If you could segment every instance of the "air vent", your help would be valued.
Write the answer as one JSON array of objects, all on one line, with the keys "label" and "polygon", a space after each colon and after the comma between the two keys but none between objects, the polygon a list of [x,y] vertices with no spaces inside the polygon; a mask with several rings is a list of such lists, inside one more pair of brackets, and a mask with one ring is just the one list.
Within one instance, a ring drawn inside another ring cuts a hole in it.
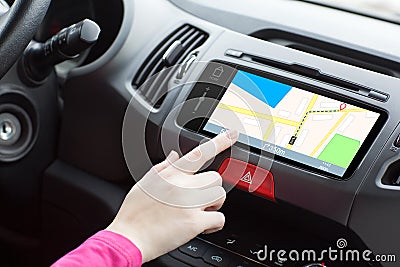
[{"label": "air vent", "polygon": [[[209,36],[205,32],[191,25],[185,24],[176,30],[163,40],[152,52],[145,61],[132,81],[132,85],[143,97],[149,104],[156,108],[160,107],[167,92],[167,83],[174,68],[173,67],[169,70],[165,70],[172,66],[182,63],[185,58],[195,49],[202,45]],[[158,73],[161,73],[155,77],[154,75]]]}]

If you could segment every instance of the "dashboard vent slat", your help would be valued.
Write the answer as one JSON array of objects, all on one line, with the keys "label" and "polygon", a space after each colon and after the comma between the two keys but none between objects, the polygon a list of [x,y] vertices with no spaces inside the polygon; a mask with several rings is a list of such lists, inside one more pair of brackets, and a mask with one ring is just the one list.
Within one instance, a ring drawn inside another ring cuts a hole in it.
[{"label": "dashboard vent slat", "polygon": [[135,79],[139,85],[143,84],[147,79],[156,73],[157,68],[159,72],[162,69],[155,65],[161,63],[158,59],[162,58],[163,55],[168,48],[175,40],[179,40],[182,36],[189,28],[185,26],[175,31],[170,37],[169,37],[158,45],[152,52],[146,60],[145,64],[143,64],[140,70],[136,76]]},{"label": "dashboard vent slat", "polygon": [[[132,81],[132,85],[151,106],[158,108],[162,103],[161,97],[165,95],[167,91],[167,81],[170,79],[171,71],[165,71],[168,67],[167,64],[163,61],[163,57],[166,52],[176,41],[180,41],[183,48],[174,60],[173,65],[182,63],[187,56],[195,49],[202,45],[208,39],[208,34],[201,30],[189,24],[185,24],[177,29],[169,35],[157,45],[143,63]],[[153,78],[151,77],[160,72],[163,73],[158,77]]]},{"label": "dashboard vent slat", "polygon": [[193,40],[193,41],[190,45],[182,55],[180,59],[179,59],[177,63],[182,63],[184,59],[188,56],[189,53],[206,41],[207,37],[208,36],[202,35],[197,38],[198,39]]}]

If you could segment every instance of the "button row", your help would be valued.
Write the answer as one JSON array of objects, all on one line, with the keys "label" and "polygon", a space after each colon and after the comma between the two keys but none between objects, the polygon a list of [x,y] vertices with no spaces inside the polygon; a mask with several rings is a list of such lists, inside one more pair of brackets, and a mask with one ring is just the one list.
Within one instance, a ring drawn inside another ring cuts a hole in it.
[{"label": "button row", "polygon": [[[179,248],[178,251],[192,258],[197,259],[202,259],[207,265],[200,264],[198,260],[195,266],[204,266],[227,267],[251,267],[262,266],[255,263],[249,262],[242,258],[236,256],[228,251],[218,248],[209,244],[198,239],[194,239]],[[174,251],[173,253],[170,253],[170,255],[184,261],[184,257],[182,257]],[[192,265],[193,263],[188,262]]]},{"label": "button row", "polygon": [[257,246],[252,253],[244,255],[250,259],[256,260],[255,261],[245,259],[245,258],[238,256],[228,250],[222,249],[196,238],[175,250],[169,253],[169,255],[178,260],[191,266],[200,267],[261,267],[266,266],[283,267],[300,267],[307,266],[305,267],[327,266],[322,263],[317,263],[307,264],[303,262],[277,261],[266,261],[265,265],[254,262],[257,260],[254,256],[254,252],[263,248]]}]

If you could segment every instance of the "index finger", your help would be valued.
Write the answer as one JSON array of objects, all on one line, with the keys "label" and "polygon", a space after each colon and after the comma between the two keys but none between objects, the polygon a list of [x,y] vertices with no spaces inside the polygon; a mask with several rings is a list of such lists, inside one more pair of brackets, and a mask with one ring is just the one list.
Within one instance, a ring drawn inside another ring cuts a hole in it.
[{"label": "index finger", "polygon": [[216,156],[220,153],[233,145],[237,141],[239,134],[236,130],[229,130],[223,133],[222,133],[205,143],[197,147],[188,153],[177,161],[170,167],[189,173],[194,173],[198,171],[205,163]]}]

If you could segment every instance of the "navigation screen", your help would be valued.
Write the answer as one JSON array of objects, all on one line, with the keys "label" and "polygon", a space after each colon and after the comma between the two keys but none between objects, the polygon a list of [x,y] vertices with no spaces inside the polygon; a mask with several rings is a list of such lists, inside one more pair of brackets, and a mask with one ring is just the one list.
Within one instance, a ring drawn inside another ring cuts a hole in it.
[{"label": "navigation screen", "polygon": [[236,129],[240,131],[239,141],[246,144],[305,165],[312,167],[337,176],[342,177],[380,116],[380,114],[366,109],[311,92],[240,70],[238,70],[206,124],[203,130],[216,134],[227,129]]}]

